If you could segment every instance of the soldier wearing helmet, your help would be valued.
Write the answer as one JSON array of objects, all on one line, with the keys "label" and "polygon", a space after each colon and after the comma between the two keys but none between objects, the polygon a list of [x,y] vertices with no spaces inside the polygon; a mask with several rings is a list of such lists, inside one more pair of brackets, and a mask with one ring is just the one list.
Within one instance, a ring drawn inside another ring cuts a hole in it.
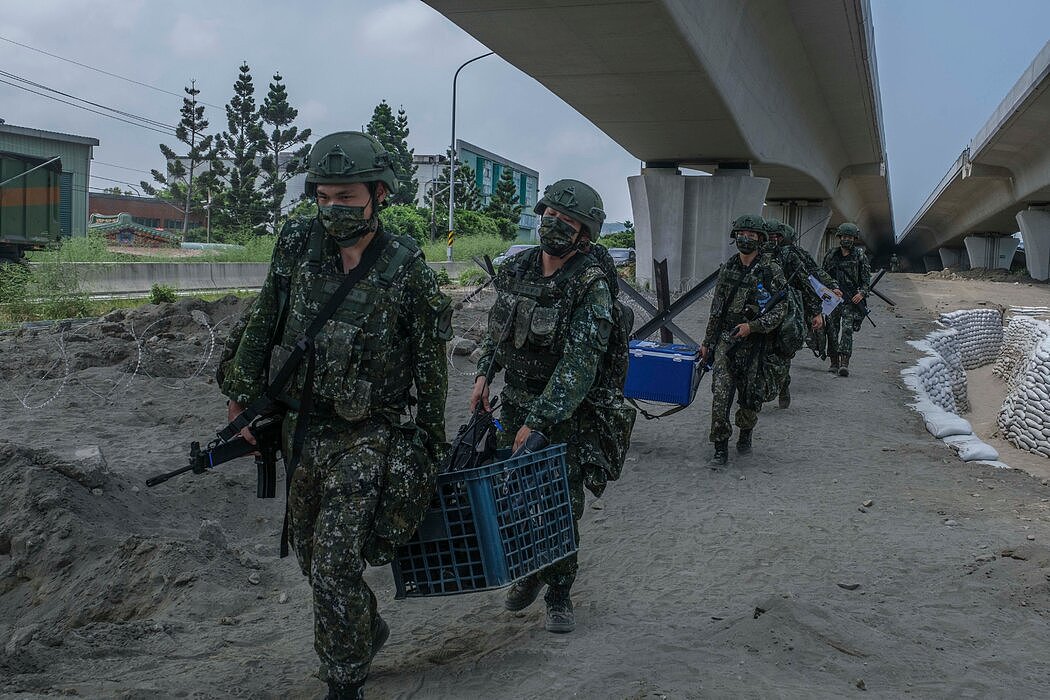
[{"label": "soldier wearing helmet", "polygon": [[849,376],[849,364],[853,349],[853,333],[858,331],[865,314],[864,306],[871,277],[870,264],[866,255],[856,247],[861,241],[859,228],[854,223],[844,223],[838,227],[836,234],[839,239],[839,247],[827,252],[823,262],[823,269],[838,282],[836,286],[844,293],[843,301],[828,318],[827,340],[831,363],[829,371],[843,377]]},{"label": "soldier wearing helmet", "polygon": [[386,234],[379,220],[379,210],[398,187],[389,155],[374,138],[359,132],[338,132],[319,139],[310,152],[305,191],[317,202],[317,217],[289,220],[280,231],[271,268],[223,374],[222,390],[229,398],[230,420],[264,392],[311,325],[349,274],[362,275],[323,325],[298,371],[280,393],[286,412],[284,453],[288,475],[287,538],[312,586],[316,649],[331,698],[358,698],[372,659],[390,632],[378,613],[376,598],[361,576],[367,566],[390,562],[395,548],[412,536],[429,502],[440,461],[445,455],[444,407],[447,389],[445,344],[451,335],[451,308],[413,240]]},{"label": "soldier wearing helmet", "polygon": [[768,344],[763,336],[775,334],[785,316],[787,305],[780,303],[763,308],[772,297],[786,287],[782,269],[766,255],[760,253],[760,246],[767,241],[765,222],[760,216],[747,214],[739,217],[732,223],[731,234],[738,250],[721,268],[713,296],[710,316],[701,348],[701,361],[712,368],[712,407],[710,440],[714,444],[713,469],[726,464],[728,457],[728,441],[733,433],[729,418],[735,394],[738,406],[735,421],[739,429],[737,450],[744,455],[752,450],[752,435],[761,405],[746,388],[755,386],[755,368],[762,364]]},{"label": "soldier wearing helmet", "polygon": [[[596,257],[608,254],[594,244],[605,218],[602,201],[596,190],[577,180],[563,179],[546,188],[534,211],[541,216],[540,246],[518,254],[502,264],[494,282],[498,295],[489,315],[488,334],[483,343],[470,405],[489,404],[488,370],[504,370],[505,387],[502,392],[502,420],[515,450],[536,430],[555,443],[566,443],[570,492],[578,542],[578,522],[584,506],[584,486],[599,496],[607,481],[618,478],[636,413],[623,402],[622,390],[626,369],[627,347],[623,309],[614,302],[614,280]],[[571,632],[576,626],[570,591],[579,569],[575,554],[514,583],[506,595],[505,608],[518,611],[533,603],[546,584],[546,630],[557,633]],[[609,439],[595,439],[598,434],[614,436]]]},{"label": "soldier wearing helmet", "polygon": [[[809,253],[795,243],[798,237],[794,228],[775,219],[766,219],[766,228],[773,247],[772,258],[781,266],[788,284],[794,291],[792,295],[797,309],[803,314],[806,325],[811,333],[819,333],[824,325],[821,300],[808,280],[812,276],[841,296],[837,282],[818,266]],[[785,374],[784,381],[779,392],[778,401],[780,409],[787,409],[791,404],[790,387],[790,359],[787,359],[788,370]]]}]

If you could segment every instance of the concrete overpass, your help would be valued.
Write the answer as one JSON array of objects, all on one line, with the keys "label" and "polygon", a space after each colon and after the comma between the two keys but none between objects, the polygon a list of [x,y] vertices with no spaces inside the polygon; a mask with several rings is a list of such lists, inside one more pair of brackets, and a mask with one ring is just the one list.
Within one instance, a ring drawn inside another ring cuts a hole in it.
[{"label": "concrete overpass", "polygon": [[898,240],[900,250],[912,260],[925,259],[928,267],[961,266],[1009,268],[1018,242],[1011,234],[1022,231],[1029,271],[1034,278],[1045,281],[1050,275],[1050,126],[1050,45],[1048,41],[986,123],[955,162]]},{"label": "concrete overpass", "polygon": [[[847,220],[858,222],[875,253],[888,250],[894,242],[870,8],[863,0],[424,0],[456,24],[556,94],[646,165],[640,175],[629,178],[640,259],[667,257],[673,287],[703,277],[729,255],[728,224],[738,214],[766,211],[807,232],[802,244],[816,253],[822,246],[826,227]],[[711,172],[713,177],[682,175],[679,167]],[[572,177],[573,173],[551,173],[552,177]],[[639,268],[639,278],[644,281],[649,271]]]}]

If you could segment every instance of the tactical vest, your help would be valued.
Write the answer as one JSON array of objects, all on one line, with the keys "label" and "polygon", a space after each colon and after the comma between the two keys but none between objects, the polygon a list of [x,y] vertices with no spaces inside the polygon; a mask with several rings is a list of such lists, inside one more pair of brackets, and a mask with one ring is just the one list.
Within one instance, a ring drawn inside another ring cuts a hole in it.
[{"label": "tactical vest", "polygon": [[541,251],[538,247],[517,256],[509,275],[500,275],[495,282],[498,295],[489,316],[489,335],[497,339],[507,336],[496,350],[494,361],[505,370],[505,381],[509,386],[536,394],[542,393],[562,356],[575,303],[591,284],[606,277],[600,266],[588,254],[578,253],[550,278],[531,281],[525,279],[526,272],[536,263]]},{"label": "tactical vest", "polygon": [[[313,383],[315,414],[335,414],[352,423],[380,413],[399,413],[414,402],[411,395],[412,378],[411,364],[403,360],[414,351],[400,323],[400,308],[405,295],[408,268],[422,253],[410,238],[398,237],[389,241],[372,270],[352,290],[315,339],[315,373]],[[269,379],[273,379],[291,353],[296,340],[343,281],[340,262],[338,271],[324,268],[322,263],[326,238],[318,225],[311,228],[307,255],[298,261],[292,276],[290,307],[280,342],[274,346],[269,363]],[[297,401],[302,397],[306,374],[306,363],[302,363],[296,375],[285,389],[288,398]]]}]

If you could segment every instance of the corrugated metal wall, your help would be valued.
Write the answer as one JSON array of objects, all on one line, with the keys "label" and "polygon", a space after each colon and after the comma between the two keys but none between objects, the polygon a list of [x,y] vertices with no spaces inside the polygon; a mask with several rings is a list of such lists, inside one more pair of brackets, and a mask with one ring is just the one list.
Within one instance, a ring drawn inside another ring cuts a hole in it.
[{"label": "corrugated metal wall", "polygon": [[47,159],[56,156],[61,158],[63,172],[72,174],[70,210],[71,235],[86,235],[88,210],[88,186],[91,150],[91,146],[52,140],[18,134],[0,132],[0,151],[4,151]]}]

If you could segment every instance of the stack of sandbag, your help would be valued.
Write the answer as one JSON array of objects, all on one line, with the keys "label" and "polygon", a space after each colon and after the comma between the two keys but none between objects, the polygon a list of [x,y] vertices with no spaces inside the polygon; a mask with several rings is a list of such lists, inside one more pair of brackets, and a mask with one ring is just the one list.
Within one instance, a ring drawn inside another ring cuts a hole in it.
[{"label": "stack of sandbag", "polygon": [[1016,318],[1011,321],[1011,326],[1017,323],[1016,336],[1020,346],[1028,345],[1029,349],[1014,363],[1013,376],[1007,380],[1009,391],[1000,410],[997,421],[1003,437],[1021,449],[1050,457],[1050,323]]},{"label": "stack of sandbag", "polygon": [[959,331],[959,349],[962,365],[965,370],[974,369],[995,361],[999,353],[1003,339],[1003,324],[1002,313],[997,309],[971,309],[945,313],[940,316],[941,323]]},{"label": "stack of sandbag", "polygon": [[1025,316],[1013,316],[1006,328],[1000,354],[993,369],[993,374],[1007,383],[1007,387],[1012,390],[1023,373],[1024,368],[1037,344],[1050,334],[1050,325]]},{"label": "stack of sandbag", "polygon": [[[954,328],[947,329],[930,333],[925,339],[934,353],[939,356],[946,366],[948,384],[954,399],[954,409],[945,405],[945,409],[956,413],[968,411],[970,407],[967,394],[967,376],[962,364],[960,349],[960,332]],[[940,384],[944,382],[944,377],[937,377],[936,381]],[[933,388],[932,384],[928,390]]]}]

